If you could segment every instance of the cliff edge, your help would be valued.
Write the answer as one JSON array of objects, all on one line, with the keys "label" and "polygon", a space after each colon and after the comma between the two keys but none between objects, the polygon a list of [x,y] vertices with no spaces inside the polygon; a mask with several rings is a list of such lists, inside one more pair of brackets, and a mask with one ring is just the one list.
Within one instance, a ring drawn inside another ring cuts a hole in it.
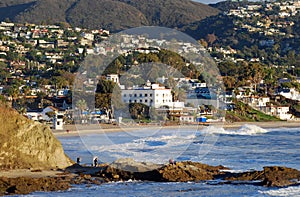
[{"label": "cliff edge", "polygon": [[49,128],[37,122],[32,121],[0,103],[0,170],[7,169],[15,169],[36,168],[41,169],[64,168],[71,165],[73,163],[65,154],[61,144],[55,137]]}]

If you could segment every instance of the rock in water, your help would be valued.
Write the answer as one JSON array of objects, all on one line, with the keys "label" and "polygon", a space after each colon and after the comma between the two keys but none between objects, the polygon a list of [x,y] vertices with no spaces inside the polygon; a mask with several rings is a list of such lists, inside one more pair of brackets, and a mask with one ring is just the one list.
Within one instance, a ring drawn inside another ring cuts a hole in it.
[{"label": "rock in water", "polygon": [[1,104],[0,107],[0,169],[13,169],[36,168],[43,169],[60,168],[64,168],[71,165],[73,163],[65,154],[61,144],[55,137],[49,128],[37,122],[32,121],[22,116],[12,109],[6,107]]}]

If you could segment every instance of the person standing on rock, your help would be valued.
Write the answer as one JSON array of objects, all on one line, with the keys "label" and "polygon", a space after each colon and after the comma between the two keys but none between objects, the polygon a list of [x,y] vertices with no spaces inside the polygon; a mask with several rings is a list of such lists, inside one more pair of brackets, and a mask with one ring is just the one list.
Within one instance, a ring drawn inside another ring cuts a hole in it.
[{"label": "person standing on rock", "polygon": [[81,160],[81,158],[79,157],[77,157],[77,164],[80,164]]},{"label": "person standing on rock", "polygon": [[98,165],[98,158],[96,157],[94,157],[93,161],[94,163],[94,167],[97,167]]}]

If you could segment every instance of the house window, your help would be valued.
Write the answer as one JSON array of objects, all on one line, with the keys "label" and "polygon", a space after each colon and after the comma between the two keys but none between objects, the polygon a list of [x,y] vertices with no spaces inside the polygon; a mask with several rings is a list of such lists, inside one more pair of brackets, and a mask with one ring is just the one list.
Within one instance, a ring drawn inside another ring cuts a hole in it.
[{"label": "house window", "polygon": [[131,101],[133,100],[129,100],[129,103],[133,102]]},{"label": "house window", "polygon": [[137,97],[137,94],[134,94],[134,97]]},{"label": "house window", "polygon": [[142,103],[142,99],[140,99],[140,103]]},{"label": "house window", "polygon": [[150,94],[150,97],[152,97],[152,94]]},{"label": "house window", "polygon": [[145,103],[149,102],[147,101],[149,100],[145,99]]},{"label": "house window", "polygon": [[142,94],[138,95],[141,97],[142,97]]},{"label": "house window", "polygon": [[149,95],[147,94],[143,95],[146,97]]},{"label": "house window", "polygon": [[129,94],[129,97],[132,97],[132,94]]},{"label": "house window", "polygon": [[136,103],[137,103],[137,100],[133,101]]},{"label": "house window", "polygon": [[124,94],[124,97],[126,97],[126,94]]}]

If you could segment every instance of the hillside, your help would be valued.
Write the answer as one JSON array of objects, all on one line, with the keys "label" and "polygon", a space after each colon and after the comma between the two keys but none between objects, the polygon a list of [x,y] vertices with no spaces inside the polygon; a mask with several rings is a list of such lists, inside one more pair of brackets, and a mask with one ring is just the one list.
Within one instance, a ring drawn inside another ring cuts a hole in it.
[{"label": "hillside", "polygon": [[189,0],[157,0],[151,1],[129,0],[91,0],[87,1],[81,0],[22,0],[14,1],[4,0],[0,2],[0,20],[4,20],[8,18],[12,21],[22,23],[27,22],[39,24],[44,23],[50,24],[62,22],[67,22],[72,25],[91,29],[104,28],[108,29],[112,31],[117,31],[133,27],[144,25],[157,25],[169,27],[180,27],[219,13],[218,9],[199,3],[193,2]]},{"label": "hillside", "polygon": [[106,0],[93,0],[85,1],[81,0],[72,8],[66,13],[66,20],[71,24],[75,26],[83,27],[91,29],[101,28],[108,29],[114,31],[125,29],[132,27],[136,27],[144,25],[149,25],[149,24],[145,16],[136,8],[124,3],[118,1]]},{"label": "hillside", "polygon": [[216,15],[220,12],[218,10],[206,5],[199,3],[187,0],[153,0],[149,1],[133,0],[120,0],[136,8],[142,12],[146,17],[151,25],[163,26],[170,27],[180,27],[196,21],[200,21],[208,16]]},{"label": "hillside", "polygon": [[70,166],[73,162],[65,155],[61,144],[54,136],[49,128],[37,122],[34,122],[20,115],[15,111],[0,104],[0,169],[23,169],[32,168],[47,169],[59,167],[60,168],[64,168]]}]

